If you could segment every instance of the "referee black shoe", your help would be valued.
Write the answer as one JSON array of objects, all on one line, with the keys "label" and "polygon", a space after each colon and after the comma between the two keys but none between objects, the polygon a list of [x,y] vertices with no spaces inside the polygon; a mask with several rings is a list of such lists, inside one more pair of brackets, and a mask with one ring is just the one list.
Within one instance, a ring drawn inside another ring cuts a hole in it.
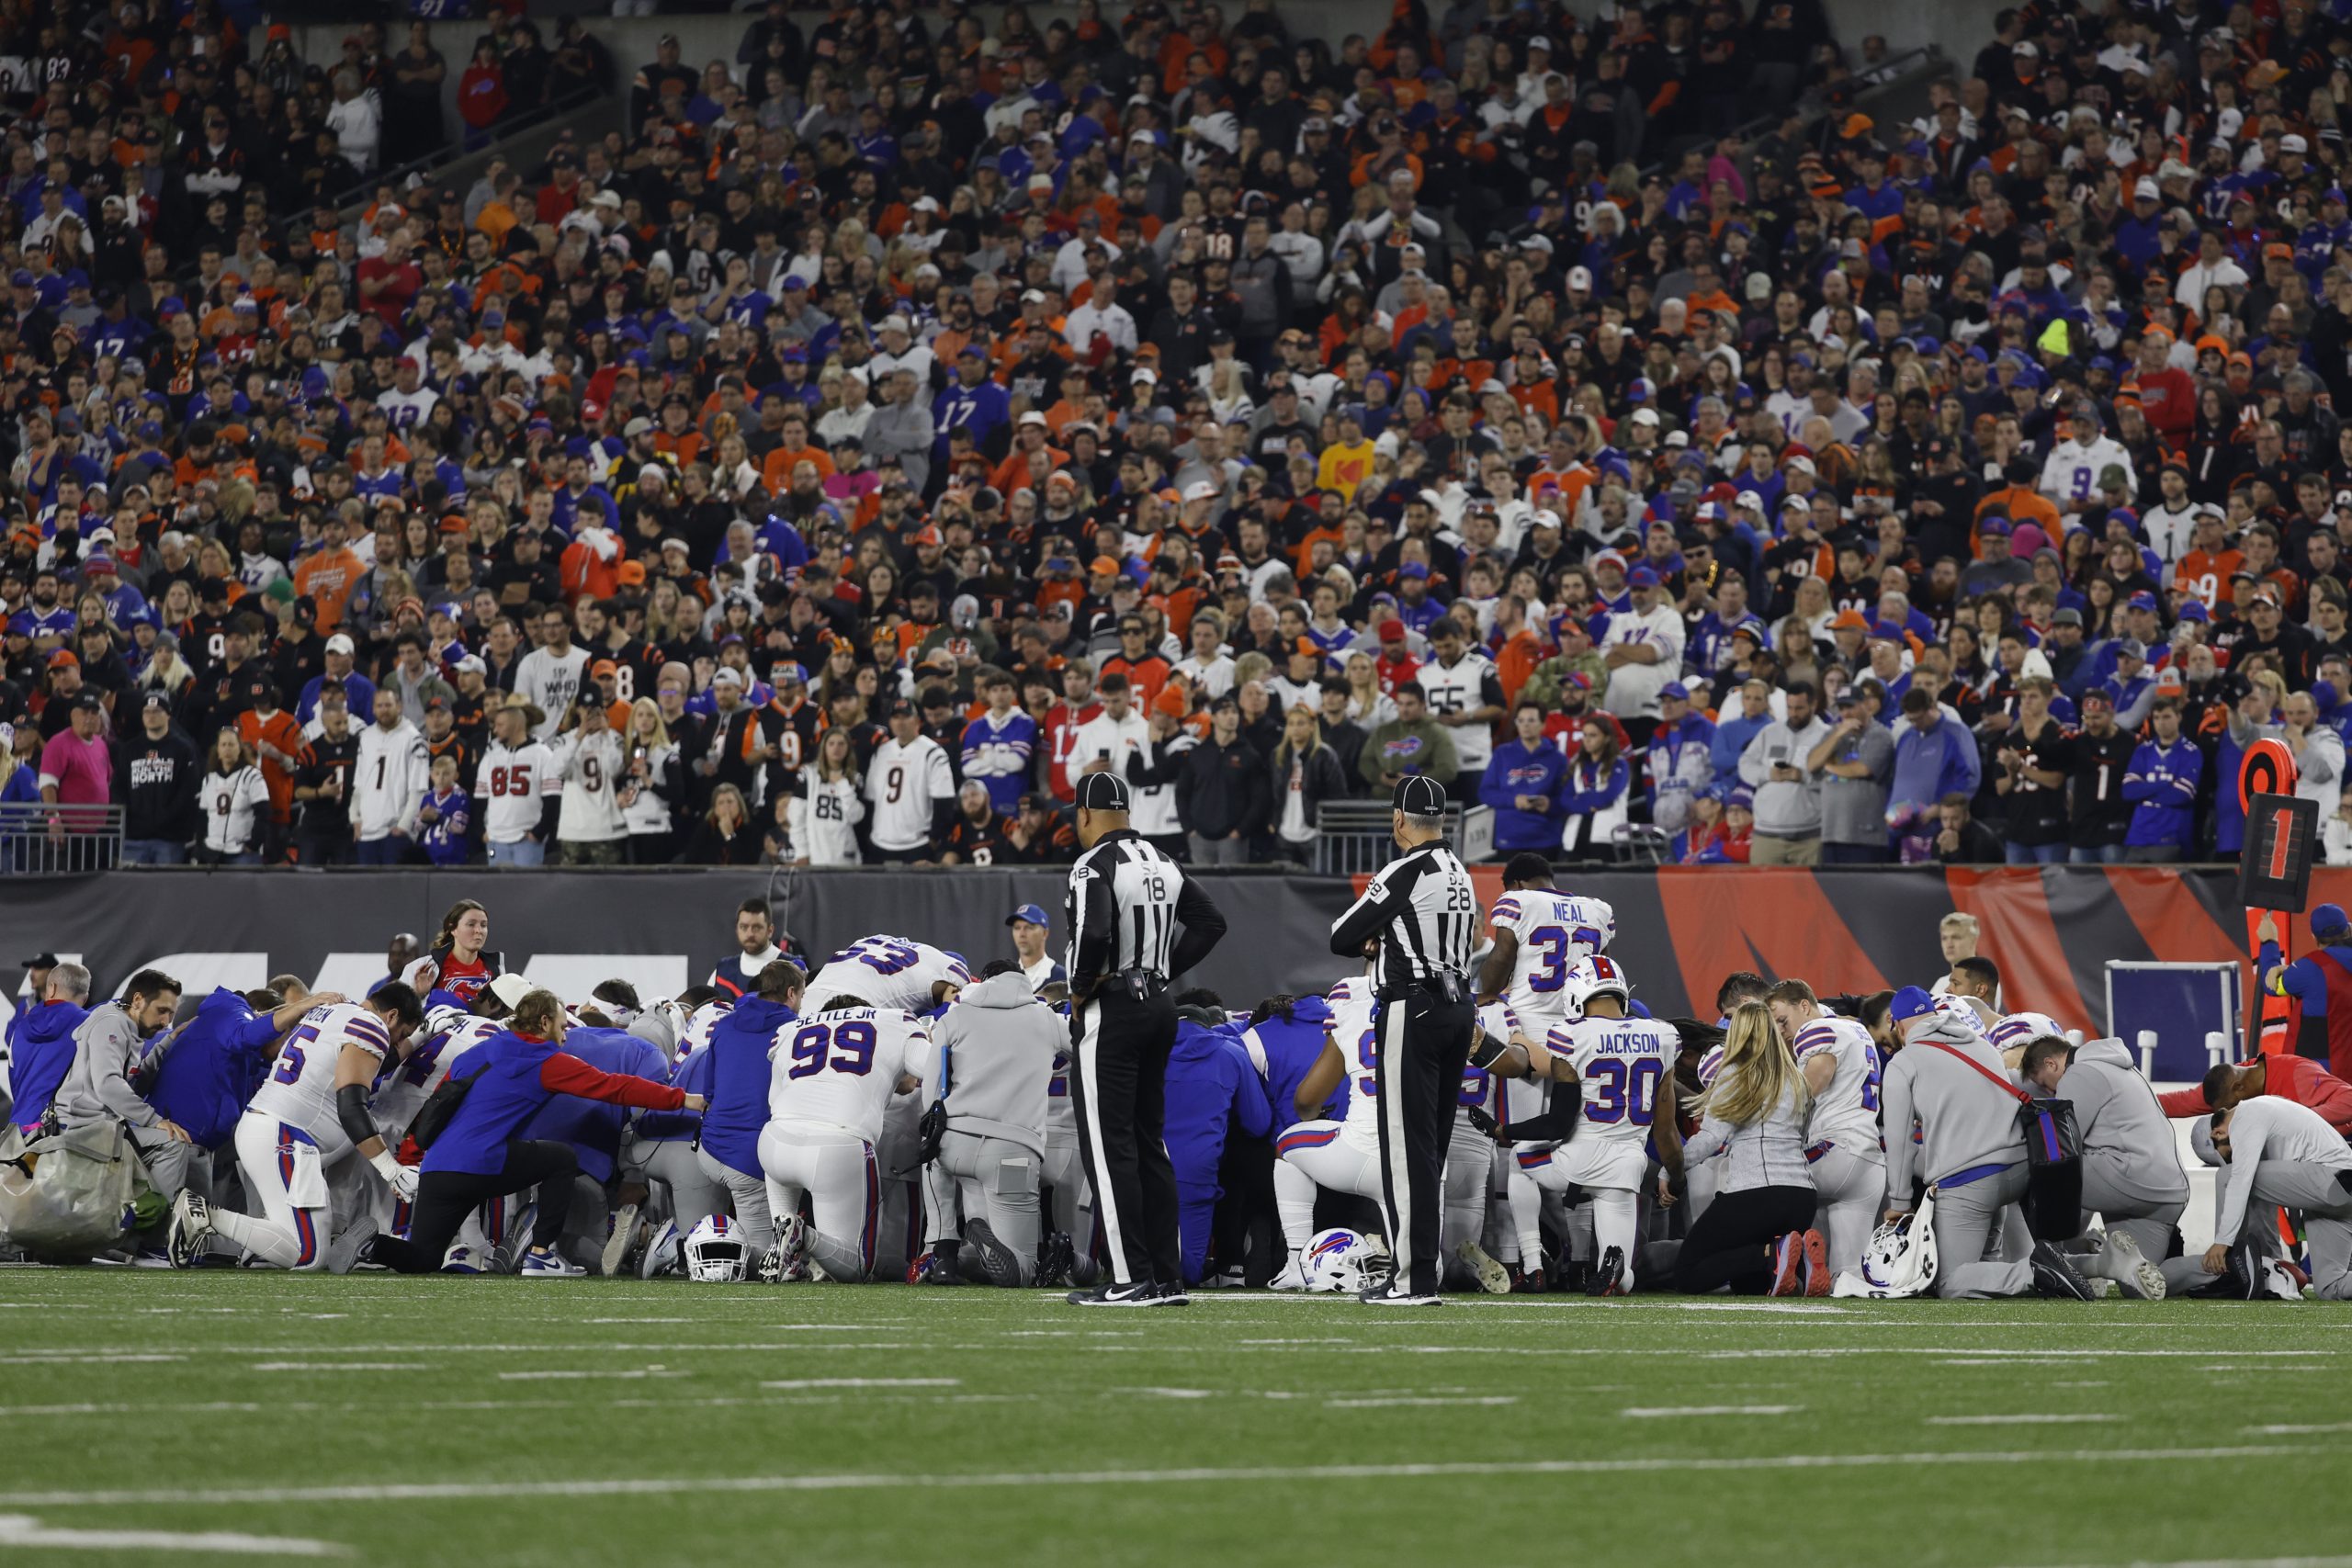
[{"label": "referee black shoe", "polygon": [[2069,1258],[2050,1242],[2036,1242],[2031,1253],[2031,1274],[2036,1290],[2041,1296],[2089,1302],[2098,1299],[2097,1289],[2081,1273]]},{"label": "referee black shoe", "polygon": [[1358,1300],[1365,1304],[1415,1307],[1435,1307],[1443,1304],[1441,1297],[1434,1293],[1415,1295],[1408,1285],[1393,1280],[1390,1284],[1374,1287],[1359,1293]]},{"label": "referee black shoe", "polygon": [[1157,1303],[1163,1306],[1182,1306],[1191,1304],[1191,1299],[1184,1286],[1177,1281],[1156,1285]]},{"label": "referee black shoe", "polygon": [[1069,1304],[1086,1307],[1150,1307],[1163,1304],[1159,1287],[1152,1281],[1137,1280],[1123,1284],[1109,1280],[1092,1290],[1070,1292],[1066,1298]]}]

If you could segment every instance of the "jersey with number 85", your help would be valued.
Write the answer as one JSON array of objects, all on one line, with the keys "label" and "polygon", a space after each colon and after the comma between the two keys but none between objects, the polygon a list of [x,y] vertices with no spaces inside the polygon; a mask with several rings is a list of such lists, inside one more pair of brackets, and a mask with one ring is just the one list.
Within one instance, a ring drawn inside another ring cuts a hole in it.
[{"label": "jersey with number 85", "polygon": [[771,1051],[770,1111],[773,1118],[845,1131],[870,1143],[880,1139],[885,1112],[902,1075],[921,1076],[932,1044],[928,1029],[911,1014],[896,1009],[852,1009],[807,1016],[781,1030]]},{"label": "jersey with number 85", "polygon": [[1579,1143],[1596,1140],[1627,1140],[1637,1143],[1647,1138],[1658,1107],[1660,1089],[1679,1054],[1679,1040],[1674,1030],[1664,1023],[1638,1018],[1607,1019],[1588,1016],[1555,1026],[1546,1041],[1551,1051],[1570,1059],[1581,1081],[1583,1111],[1573,1137]]},{"label": "jersey with number 85", "polygon": [[383,1021],[362,1006],[348,1003],[311,1010],[288,1035],[268,1077],[247,1105],[250,1111],[297,1127],[312,1136],[324,1158],[331,1159],[350,1145],[336,1113],[334,1081],[343,1047],[352,1044],[380,1059],[390,1055],[392,1044]]},{"label": "jersey with number 85", "polygon": [[1545,890],[1521,890],[1505,894],[1491,907],[1490,922],[1496,931],[1510,931],[1517,943],[1514,970],[1504,998],[1521,1024],[1536,1026],[1561,1021],[1567,1011],[1564,987],[1567,973],[1578,960],[1604,953],[1616,934],[1613,908],[1603,900]]}]

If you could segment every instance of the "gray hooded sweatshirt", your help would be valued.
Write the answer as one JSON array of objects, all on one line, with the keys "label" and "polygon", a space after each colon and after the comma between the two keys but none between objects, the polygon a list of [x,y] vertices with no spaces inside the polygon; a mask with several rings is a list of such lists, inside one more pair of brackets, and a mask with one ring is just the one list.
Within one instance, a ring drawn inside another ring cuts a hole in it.
[{"label": "gray hooded sweatshirt", "polygon": [[2084,1042],[2053,1093],[2073,1102],[2082,1140],[2086,1207],[2094,1207],[2092,1194],[2141,1202],[2150,1208],[2186,1201],[2189,1192],[2170,1124],[2154,1089],[2138,1070],[2131,1053],[2119,1038]]},{"label": "gray hooded sweatshirt", "polygon": [[[2019,1101],[1949,1052],[1957,1052],[1988,1070],[2004,1084],[2017,1085],[1994,1045],[1957,1021],[1939,1016],[1893,1056],[1883,1080],[1883,1125],[1885,1130],[1888,1206],[1908,1210],[1917,1177],[1933,1183],[1981,1167],[2018,1165],[2028,1157],[2018,1117]],[[1914,1118],[1921,1124],[1922,1141],[1916,1145],[1908,1134]]]},{"label": "gray hooded sweatshirt", "polygon": [[1056,1054],[1068,1039],[1060,1018],[1035,998],[1024,975],[1016,970],[993,976],[962,990],[933,1028],[934,1051],[923,1072],[922,1101],[926,1104],[944,1095],[950,1130],[1011,1142],[1043,1156],[1048,1090]]}]

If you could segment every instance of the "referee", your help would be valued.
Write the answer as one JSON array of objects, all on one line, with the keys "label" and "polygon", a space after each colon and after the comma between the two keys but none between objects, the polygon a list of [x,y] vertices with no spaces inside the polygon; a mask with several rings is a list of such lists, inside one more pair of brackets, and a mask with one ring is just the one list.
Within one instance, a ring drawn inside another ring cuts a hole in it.
[{"label": "referee", "polygon": [[1089,1306],[1183,1305],[1176,1184],[1162,1136],[1166,1071],[1179,1021],[1168,993],[1169,976],[1190,970],[1206,957],[1227,931],[1223,916],[1179,864],[1129,827],[1130,788],[1116,774],[1100,772],[1081,775],[1076,788],[1076,827],[1083,850],[1070,872],[1067,908],[1074,1072],[1070,1081],[1080,1145],[1106,1239],[1111,1278],[1094,1290],[1071,1292],[1069,1303]]},{"label": "referee", "polygon": [[1433,779],[1410,774],[1397,782],[1392,798],[1392,834],[1403,852],[1372,878],[1362,897],[1334,924],[1329,946],[1340,956],[1374,955],[1379,1043],[1375,1077],[1385,1217],[1396,1269],[1391,1284],[1363,1292],[1362,1300],[1402,1305],[1439,1305],[1443,1166],[1476,1021],[1470,974],[1480,914],[1469,874],[1442,840],[1446,793]]}]

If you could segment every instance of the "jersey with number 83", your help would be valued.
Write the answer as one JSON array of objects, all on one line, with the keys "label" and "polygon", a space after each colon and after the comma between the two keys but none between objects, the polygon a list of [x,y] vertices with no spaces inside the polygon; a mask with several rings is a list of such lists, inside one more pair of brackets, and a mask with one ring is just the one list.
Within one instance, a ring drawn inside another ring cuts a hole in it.
[{"label": "jersey with number 83", "polygon": [[1615,938],[1614,908],[1603,900],[1545,890],[1522,890],[1505,894],[1493,905],[1489,918],[1495,931],[1510,931],[1517,942],[1514,971],[1503,997],[1523,1026],[1537,1027],[1564,1021],[1566,1010],[1564,987],[1568,970],[1580,959],[1602,953]]},{"label": "jersey with number 83", "polygon": [[886,1111],[902,1075],[921,1076],[933,1043],[927,1028],[909,1012],[894,1009],[852,1009],[806,1016],[780,1031],[771,1053],[770,1110],[772,1118],[844,1131],[871,1143],[879,1140]]}]

